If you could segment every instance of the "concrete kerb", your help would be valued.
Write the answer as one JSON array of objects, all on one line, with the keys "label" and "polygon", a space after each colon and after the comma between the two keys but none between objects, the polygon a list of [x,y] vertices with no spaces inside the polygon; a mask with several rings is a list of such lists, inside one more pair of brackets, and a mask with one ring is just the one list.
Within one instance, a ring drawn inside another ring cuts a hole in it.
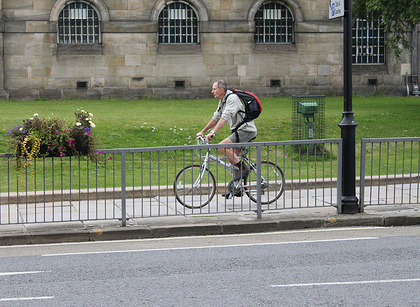
[{"label": "concrete kerb", "polygon": [[227,214],[223,216],[170,217],[145,220],[137,219],[126,227],[121,227],[117,221],[107,221],[67,222],[39,224],[15,225],[5,225],[1,227],[0,240],[0,245],[21,245],[78,242],[119,240],[155,238],[187,236],[214,235],[279,231],[289,230],[331,228],[338,227],[350,227],[373,226],[382,227],[397,226],[420,225],[420,214],[417,210],[414,214],[406,215],[385,213],[385,215],[364,213],[351,215],[328,215],[310,217],[306,216],[291,218],[290,213],[266,214],[266,218],[260,219],[252,218],[252,215],[238,214]]}]

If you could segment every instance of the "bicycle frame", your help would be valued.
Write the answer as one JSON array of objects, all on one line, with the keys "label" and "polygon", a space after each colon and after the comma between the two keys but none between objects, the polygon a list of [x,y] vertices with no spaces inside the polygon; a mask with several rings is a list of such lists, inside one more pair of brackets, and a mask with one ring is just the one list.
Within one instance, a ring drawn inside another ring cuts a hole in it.
[{"label": "bicycle frame", "polygon": [[[239,168],[229,162],[224,161],[223,159],[216,156],[210,154],[211,149],[209,148],[207,152],[201,165],[202,170],[199,177],[194,184],[194,188],[198,186],[204,174],[204,171],[207,167],[209,161],[212,161],[220,165],[229,171],[230,173],[239,172]],[[241,160],[245,162],[256,175],[257,169],[254,163],[250,161],[247,155],[247,151],[242,148],[241,151]],[[197,137],[198,143],[200,145],[206,143],[204,138],[200,137]],[[241,180],[236,181],[238,182],[234,182],[235,188],[239,188],[241,184]],[[262,184],[266,183],[266,179],[261,175]],[[250,184],[247,184],[247,188],[251,186]]]},{"label": "bicycle frame", "polygon": [[[203,169],[207,168],[208,162],[212,161],[222,166],[226,169],[231,173],[235,171],[240,171],[237,167],[233,165],[229,162],[224,161],[223,159],[218,157],[211,154],[210,153],[211,149],[209,147],[202,163],[201,164]],[[203,137],[197,137],[198,143],[198,145],[207,144],[208,144]],[[201,156],[200,154],[197,155]]]}]

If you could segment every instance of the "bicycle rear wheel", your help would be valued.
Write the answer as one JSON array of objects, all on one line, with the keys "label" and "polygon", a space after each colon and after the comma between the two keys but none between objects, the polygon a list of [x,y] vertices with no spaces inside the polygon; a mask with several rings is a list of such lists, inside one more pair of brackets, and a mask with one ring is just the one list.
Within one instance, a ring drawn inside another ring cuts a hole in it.
[{"label": "bicycle rear wheel", "polygon": [[[261,161],[261,175],[262,179],[261,186],[261,204],[269,204],[275,201],[282,195],[284,191],[284,187],[285,183],[284,174],[280,167],[274,163],[269,161]],[[251,171],[248,177],[244,181],[244,190],[248,196],[252,201],[257,202],[257,175],[255,171]]]},{"label": "bicycle rear wheel", "polygon": [[215,194],[216,188],[216,182],[214,176],[207,168],[203,169],[203,167],[199,165],[191,165],[182,169],[176,176],[174,184],[174,190],[176,198],[182,205],[188,208],[200,208],[206,206],[211,201]]}]

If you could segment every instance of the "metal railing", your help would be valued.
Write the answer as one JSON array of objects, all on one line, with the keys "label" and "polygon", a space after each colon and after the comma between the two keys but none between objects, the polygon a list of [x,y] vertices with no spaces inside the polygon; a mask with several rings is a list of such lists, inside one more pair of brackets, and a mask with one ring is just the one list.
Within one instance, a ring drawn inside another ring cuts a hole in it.
[{"label": "metal railing", "polygon": [[129,219],[151,217],[251,211],[262,212],[277,210],[326,206],[336,206],[341,198],[341,184],[337,178],[341,178],[341,139],[317,140],[234,144],[230,147],[246,146],[248,150],[248,157],[254,162],[261,173],[261,161],[272,161],[283,170],[285,179],[285,191],[275,202],[268,204],[255,203],[245,196],[226,199],[220,195],[226,193],[228,184],[232,179],[232,175],[219,165],[210,163],[208,167],[215,176],[217,184],[217,193],[210,203],[203,207],[190,209],[180,204],[176,199],[174,193],[174,182],[176,174],[184,167],[194,164],[201,164],[201,158],[195,151],[211,149],[215,156],[223,158],[217,149],[227,145],[196,145],[165,147],[118,149],[103,149],[97,161],[91,161],[84,157],[36,158],[23,169],[16,169],[16,158],[11,154],[0,155],[0,224],[76,221],[119,219],[124,226]]},{"label": "metal railing", "polygon": [[412,138],[382,138],[362,139],[361,146],[360,185],[360,195],[359,199],[362,210],[367,205],[395,205],[416,203],[420,203],[420,137],[414,137]]}]

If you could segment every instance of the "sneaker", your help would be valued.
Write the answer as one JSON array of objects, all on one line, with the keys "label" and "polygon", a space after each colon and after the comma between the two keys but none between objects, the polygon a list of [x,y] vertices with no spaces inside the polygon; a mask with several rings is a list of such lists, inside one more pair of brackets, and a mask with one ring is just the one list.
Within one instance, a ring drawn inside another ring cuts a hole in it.
[{"label": "sneaker", "polygon": [[[237,173],[233,179],[235,181],[242,179],[243,179],[247,178],[250,172],[249,168],[247,166],[242,166],[242,169],[242,170],[241,170]],[[243,169],[244,167],[246,168],[244,169]]]},{"label": "sneaker", "polygon": [[222,194],[221,195],[221,196],[226,198],[227,199],[233,198],[232,197],[230,193],[224,193]]},{"label": "sneaker", "polygon": [[[232,195],[231,193],[225,193],[221,194],[221,196],[226,198],[228,199],[232,198]],[[238,197],[242,197],[243,195],[242,191],[240,191],[235,194],[233,196]]]}]

